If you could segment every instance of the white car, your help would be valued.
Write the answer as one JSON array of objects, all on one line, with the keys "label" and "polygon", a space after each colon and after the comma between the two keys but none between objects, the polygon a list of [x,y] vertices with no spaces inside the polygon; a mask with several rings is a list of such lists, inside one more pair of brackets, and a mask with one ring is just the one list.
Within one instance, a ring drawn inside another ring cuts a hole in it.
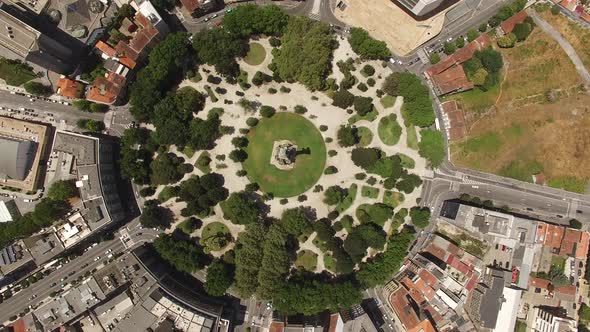
[{"label": "white car", "polygon": [[94,260],[95,262],[99,260],[100,258],[100,256],[97,256]]},{"label": "white car", "polygon": [[389,58],[389,62],[393,64],[397,63],[396,62],[393,58]]}]

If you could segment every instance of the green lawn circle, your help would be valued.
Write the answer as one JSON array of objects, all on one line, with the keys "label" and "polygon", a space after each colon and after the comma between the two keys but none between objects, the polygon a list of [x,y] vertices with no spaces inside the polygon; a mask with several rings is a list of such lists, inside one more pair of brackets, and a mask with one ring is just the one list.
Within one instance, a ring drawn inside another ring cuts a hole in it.
[{"label": "green lawn circle", "polygon": [[[308,120],[302,116],[296,114],[280,112],[269,118],[262,119],[256,127],[252,127],[248,135],[249,143],[246,149],[248,156],[243,165],[251,182],[257,183],[263,192],[271,193],[276,197],[290,197],[298,195],[308,190],[318,181],[324,170],[326,158],[326,148],[320,131]],[[309,148],[310,153],[298,155],[293,170],[281,170],[270,164],[273,143],[280,140],[288,140],[297,145],[298,150]]]},{"label": "green lawn circle", "polygon": [[264,60],[266,56],[266,52],[264,47],[260,43],[252,42],[248,44],[250,48],[247,54],[244,59],[244,60],[247,64],[255,66],[256,65],[260,65]]}]

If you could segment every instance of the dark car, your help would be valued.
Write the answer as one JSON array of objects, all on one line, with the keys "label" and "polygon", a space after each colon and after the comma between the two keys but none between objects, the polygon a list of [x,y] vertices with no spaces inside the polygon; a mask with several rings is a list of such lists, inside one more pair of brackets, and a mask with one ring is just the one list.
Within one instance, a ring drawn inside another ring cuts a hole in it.
[{"label": "dark car", "polygon": [[50,288],[51,287],[57,286],[56,285],[55,281],[54,283],[50,284]]}]

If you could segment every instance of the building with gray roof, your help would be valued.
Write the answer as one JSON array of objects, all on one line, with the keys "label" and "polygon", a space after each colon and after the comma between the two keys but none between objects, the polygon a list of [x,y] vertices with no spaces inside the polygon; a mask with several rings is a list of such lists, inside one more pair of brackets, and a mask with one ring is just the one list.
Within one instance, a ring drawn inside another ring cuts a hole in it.
[{"label": "building with gray roof", "polygon": [[34,142],[26,140],[22,140],[6,137],[0,137],[0,155],[3,155],[0,159],[0,178],[5,179],[12,179],[21,181],[25,179],[31,169],[37,150],[38,145]]}]

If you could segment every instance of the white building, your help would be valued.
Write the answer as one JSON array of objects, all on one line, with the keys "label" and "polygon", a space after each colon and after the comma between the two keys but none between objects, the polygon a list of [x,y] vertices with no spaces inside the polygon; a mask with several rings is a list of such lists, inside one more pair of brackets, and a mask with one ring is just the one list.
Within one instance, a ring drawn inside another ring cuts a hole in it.
[{"label": "white building", "polygon": [[427,14],[435,9],[444,2],[442,0],[396,0],[396,2],[403,6],[412,12],[415,16],[422,16]]},{"label": "white building", "polygon": [[533,321],[532,332],[551,332],[555,331],[564,332],[573,332],[577,331],[577,325],[575,320],[568,318],[560,317],[555,315],[548,310],[542,308],[536,307],[533,310]]}]

